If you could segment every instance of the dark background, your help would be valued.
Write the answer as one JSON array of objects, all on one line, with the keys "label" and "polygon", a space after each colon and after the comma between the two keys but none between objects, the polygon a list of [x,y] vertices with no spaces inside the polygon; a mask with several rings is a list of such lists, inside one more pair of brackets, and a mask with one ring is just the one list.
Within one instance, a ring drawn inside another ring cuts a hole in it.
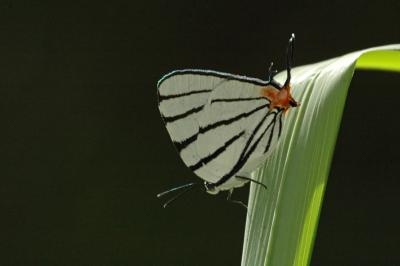
[{"label": "dark background", "polygon": [[[264,78],[270,61],[274,61],[279,69],[283,68],[285,46],[290,33],[296,32],[296,65],[303,65],[371,46],[400,42],[399,1],[304,1],[300,4],[265,2],[261,5],[228,1],[96,1],[77,4],[57,1],[47,2],[10,0],[0,2],[0,113],[1,117],[0,176],[0,265],[240,265],[245,217],[245,211],[236,205],[227,203],[224,195],[210,196],[200,191],[194,191],[167,209],[160,208],[163,202],[155,197],[156,193],[196,178],[180,160],[172,145],[158,113],[156,98],[156,82],[164,74],[174,69],[194,67],[212,69]],[[399,117],[400,75],[395,73],[356,72],[352,83],[326,193],[311,265],[391,265],[400,263],[399,200]],[[235,198],[247,200],[248,187],[235,193]]]}]

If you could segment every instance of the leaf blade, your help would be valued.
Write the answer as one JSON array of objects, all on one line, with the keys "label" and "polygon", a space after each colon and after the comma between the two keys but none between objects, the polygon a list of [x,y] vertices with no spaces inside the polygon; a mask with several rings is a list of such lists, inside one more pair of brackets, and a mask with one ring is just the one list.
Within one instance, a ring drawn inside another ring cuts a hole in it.
[{"label": "leaf blade", "polygon": [[[400,67],[400,45],[392,45],[368,49],[318,63],[293,69],[293,94],[295,99],[300,101],[302,105],[298,110],[291,110],[286,120],[285,128],[278,148],[264,166],[255,173],[255,178],[266,184],[270,189],[265,191],[251,184],[249,199],[249,210],[247,218],[242,258],[242,265],[305,265],[309,263],[328,175],[341,120],[348,89],[355,69],[374,69],[390,71],[398,71]],[[280,73],[277,77],[278,81],[284,81],[284,73]]]}]

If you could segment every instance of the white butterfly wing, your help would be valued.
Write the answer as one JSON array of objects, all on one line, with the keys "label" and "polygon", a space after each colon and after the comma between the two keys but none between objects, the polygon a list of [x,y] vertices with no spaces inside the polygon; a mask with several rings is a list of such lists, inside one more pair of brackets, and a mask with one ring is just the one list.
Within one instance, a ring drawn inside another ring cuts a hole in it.
[{"label": "white butterfly wing", "polygon": [[195,70],[179,70],[170,73],[163,77],[158,83],[159,109],[165,123],[170,136],[173,142],[185,164],[189,166],[193,164],[199,160],[195,144],[197,137],[199,128],[199,124],[198,120],[203,110],[204,106],[208,101],[211,91],[221,83],[226,80],[213,73],[220,73],[212,71],[209,75],[209,71]]},{"label": "white butterfly wing", "polygon": [[[166,124],[167,129],[181,157],[187,166],[193,170],[197,175],[208,182],[222,184],[226,182],[225,186],[230,186],[234,180],[230,178],[238,174],[246,176],[262,163],[269,154],[279,138],[282,126],[282,113],[276,110],[269,111],[269,101],[260,95],[262,88],[268,85],[278,87],[278,84],[270,84],[265,81],[213,71],[197,70],[182,70],[170,73],[159,82],[159,108]],[[233,186],[237,186],[241,182],[236,182]]]},{"label": "white butterfly wing", "polygon": [[[262,86],[231,80],[214,89],[210,96],[210,100],[205,106],[202,114],[199,119],[200,125],[198,138],[196,142],[198,154],[201,159],[195,166],[190,167],[195,173],[210,182],[222,184],[232,177],[241,174],[246,176],[255,169],[263,162],[275,145],[280,134],[279,130],[281,127],[281,112],[275,110],[269,111],[269,101],[261,95]],[[206,174],[212,172],[212,176]]]}]

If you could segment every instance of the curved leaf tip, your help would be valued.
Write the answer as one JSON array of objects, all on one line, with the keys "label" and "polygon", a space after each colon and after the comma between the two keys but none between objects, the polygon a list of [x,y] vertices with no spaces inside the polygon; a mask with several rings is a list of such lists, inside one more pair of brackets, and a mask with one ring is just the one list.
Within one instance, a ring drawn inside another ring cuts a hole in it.
[{"label": "curved leaf tip", "polygon": [[[292,84],[294,98],[300,102],[301,106],[289,112],[278,148],[262,167],[255,174],[255,178],[268,186],[268,191],[261,189],[257,186],[251,185],[249,200],[249,210],[247,218],[242,258],[242,265],[305,265],[309,264],[325,188],[348,89],[355,69],[360,69],[394,71],[400,71],[400,44],[378,47],[352,53],[311,65],[294,68]],[[284,81],[285,73],[279,73],[276,78],[280,82]]]}]

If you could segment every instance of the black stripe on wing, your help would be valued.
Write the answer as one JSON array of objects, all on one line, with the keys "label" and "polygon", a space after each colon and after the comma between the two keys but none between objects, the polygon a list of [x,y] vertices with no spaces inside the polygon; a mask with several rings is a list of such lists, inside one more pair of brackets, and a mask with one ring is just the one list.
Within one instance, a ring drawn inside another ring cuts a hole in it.
[{"label": "black stripe on wing", "polygon": [[212,153],[198,161],[197,163],[188,167],[193,171],[195,171],[204,165],[205,165],[210,162],[216,158],[221,154],[231,145],[242,136],[243,136],[245,132],[244,130],[239,133],[231,138],[227,141],[222,146],[217,149]]},{"label": "black stripe on wing", "polygon": [[170,123],[187,117],[193,114],[200,112],[204,107],[204,105],[202,106],[196,107],[178,115],[172,116],[163,116],[164,122],[166,123]]},{"label": "black stripe on wing", "polygon": [[248,154],[248,149],[255,136],[268,117],[271,115],[274,115],[274,118],[267,127],[273,122],[276,116],[276,113],[274,112],[268,112],[265,116],[259,123],[253,131],[244,148],[241,153],[240,158],[244,157],[247,152]]},{"label": "black stripe on wing", "polygon": [[173,143],[177,149],[179,153],[189,145],[195,141],[197,139],[198,135],[197,133],[184,140],[179,142],[177,141],[173,141]]},{"label": "black stripe on wing", "polygon": [[243,113],[240,114],[234,117],[216,122],[215,122],[204,127],[200,127],[199,132],[200,133],[202,134],[210,130],[214,129],[223,125],[228,125],[243,118],[250,116],[255,113],[266,108],[269,108],[269,104],[264,104],[250,111]]},{"label": "black stripe on wing", "polygon": [[191,91],[184,93],[177,94],[165,95],[161,95],[159,92],[159,103],[163,102],[162,101],[171,99],[183,97],[192,95],[197,94],[208,93],[212,91],[212,89],[208,89],[204,90],[201,90]]},{"label": "black stripe on wing", "polygon": [[279,128],[278,139],[281,135],[282,131],[282,126],[283,122],[282,124],[282,118],[283,112],[281,112],[279,119]]},{"label": "black stripe on wing", "polygon": [[217,102],[225,102],[223,103],[231,102],[235,102],[250,101],[261,100],[265,100],[269,102],[269,100],[265,97],[252,97],[248,98],[227,98],[213,99],[211,102],[211,104]]},{"label": "black stripe on wing", "polygon": [[[215,184],[217,186],[221,185],[227,181],[239,171],[246,163],[250,157],[253,152],[254,152],[261,140],[270,128],[275,125],[277,113],[274,112],[274,119],[270,122],[266,128],[253,144],[250,148],[248,148],[254,137],[249,139],[240,156],[237,162],[236,163],[229,172],[219,179]],[[263,123],[265,122],[266,118],[265,116],[265,118],[261,120],[261,121],[253,131],[252,136],[255,136]],[[271,130],[270,134],[270,138],[273,133],[273,130]],[[268,115],[270,114],[272,113],[268,113]]]},{"label": "black stripe on wing", "polygon": [[277,116],[279,115],[279,114],[275,116],[273,121],[273,125],[271,131],[269,135],[267,144],[264,150],[264,153],[267,153],[269,150],[271,143],[271,142],[273,138],[273,133],[275,129]]},{"label": "black stripe on wing", "polygon": [[[216,151],[209,155],[201,159],[200,161],[193,165],[189,167],[192,171],[196,171],[196,170],[210,162],[223,152],[227,149],[226,148],[239,138],[246,132],[244,130],[230,139],[222,146],[216,150]],[[240,159],[245,155],[248,148],[258,131],[265,121],[270,115],[275,115],[274,120],[276,117],[276,113],[274,112],[268,112],[259,122],[256,126],[249,138],[239,158]]]},{"label": "black stripe on wing", "polygon": [[236,116],[228,119],[218,121],[205,127],[200,127],[199,132],[182,141],[178,142],[179,141],[174,141],[174,144],[179,152],[180,152],[196,140],[199,134],[203,134],[210,130],[217,128],[224,125],[228,125],[237,121],[241,119],[249,116],[259,111],[269,107],[269,106],[270,105],[266,104],[258,107],[250,111]]}]

